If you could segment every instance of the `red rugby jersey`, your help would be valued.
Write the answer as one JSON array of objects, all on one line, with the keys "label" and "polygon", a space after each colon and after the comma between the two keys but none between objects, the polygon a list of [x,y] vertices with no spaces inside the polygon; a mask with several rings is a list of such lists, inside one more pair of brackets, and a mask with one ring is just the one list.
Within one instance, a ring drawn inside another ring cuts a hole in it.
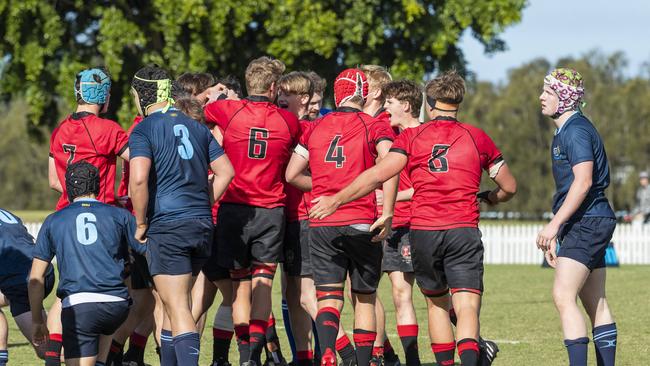
[{"label": "red rugby jersey", "polygon": [[285,206],[285,197],[283,179],[286,166],[300,133],[300,126],[297,118],[291,113],[274,105],[267,97],[250,96],[242,100],[221,100],[208,104],[204,109],[206,121],[217,124],[223,132],[223,147],[234,168],[235,176],[220,201],[267,208]]},{"label": "red rugby jersey", "polygon": [[63,189],[63,193],[57,203],[56,210],[59,210],[69,204],[67,194],[65,182],[65,174],[67,167],[70,163],[86,160],[99,169],[100,177],[100,190],[97,200],[114,205],[116,204],[114,187],[116,175],[116,158],[128,148],[128,136],[120,126],[114,121],[101,118],[91,113],[83,112],[72,114],[62,121],[52,134],[50,142],[50,156],[54,158],[57,175]]},{"label": "red rugby jersey", "polygon": [[[309,156],[309,164],[312,175],[312,198],[326,195],[331,196],[349,184],[364,171],[375,164],[375,160],[377,156],[376,145],[383,140],[393,141],[394,133],[389,124],[385,122],[374,118],[354,108],[342,107],[313,122],[302,134],[300,140],[301,149],[307,149]],[[339,207],[335,213],[322,220],[310,220],[310,226],[339,226],[355,224],[370,224],[375,220],[377,211],[375,193],[371,194]]]},{"label": "red rugby jersey", "polygon": [[402,131],[393,144],[391,151],[405,154],[408,158],[406,169],[412,181],[414,192],[412,203],[410,228],[422,230],[444,230],[462,227],[477,227],[479,219],[479,205],[476,195],[479,190],[482,172],[503,161],[501,153],[487,134],[479,128],[459,122],[451,117],[440,117],[415,128],[410,128]]},{"label": "red rugby jersey", "polygon": [[[288,222],[292,222],[302,220],[308,220],[308,209],[311,198],[310,192],[303,192],[292,185],[284,182],[285,186],[286,202],[286,206],[285,210],[286,214],[286,218]],[[301,131],[307,128],[311,121],[307,120],[299,120]]]},{"label": "red rugby jersey", "polygon": [[[128,163],[124,163],[122,167],[122,174],[118,188],[117,192],[118,197],[126,197],[126,201],[125,208],[132,212],[133,211],[131,200],[128,194],[129,178],[129,171],[130,167]],[[127,136],[129,136],[133,130],[144,118],[138,114],[134,119],[132,124],[127,132]]]}]

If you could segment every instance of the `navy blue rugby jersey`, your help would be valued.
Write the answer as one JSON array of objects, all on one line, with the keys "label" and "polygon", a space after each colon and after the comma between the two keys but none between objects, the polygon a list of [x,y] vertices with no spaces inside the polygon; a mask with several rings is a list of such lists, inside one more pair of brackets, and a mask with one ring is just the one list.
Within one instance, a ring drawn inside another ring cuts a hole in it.
[{"label": "navy blue rugby jersey", "polygon": [[[34,240],[25,227],[20,219],[12,213],[6,210],[0,208],[0,288],[22,285],[27,285],[28,283],[34,247]],[[51,272],[54,268],[50,268],[47,272]]]},{"label": "navy blue rugby jersey", "polygon": [[49,262],[56,255],[60,279],[56,294],[61,300],[70,295],[84,292],[116,296],[128,299],[127,289],[123,281],[124,264],[128,256],[128,246],[141,254],[145,253],[146,245],[140,244],[134,237],[136,227],[135,219],[129,211],[106,204],[93,199],[80,199],[47,217],[39,232],[33,257]]},{"label": "navy blue rugby jersey", "polygon": [[553,174],[556,186],[556,192],[553,199],[553,213],[557,213],[564,201],[574,178],[572,168],[577,164],[588,161],[593,161],[592,185],[588,194],[579,209],[575,212],[570,221],[578,220],[582,217],[615,217],[612,209],[605,194],[605,190],[610,184],[610,175],[606,152],[602,139],[593,125],[585,116],[578,112],[567,120],[554,136],[551,150]]},{"label": "navy blue rugby jersey", "polygon": [[154,112],[141,121],[132,132],[129,139],[130,158],[145,157],[152,160],[152,166],[149,176],[149,200],[147,216],[150,224],[159,221],[170,221],[191,218],[212,218],[209,194],[208,171],[210,163],[223,155],[224,151],[206,126],[171,107],[166,113]]}]

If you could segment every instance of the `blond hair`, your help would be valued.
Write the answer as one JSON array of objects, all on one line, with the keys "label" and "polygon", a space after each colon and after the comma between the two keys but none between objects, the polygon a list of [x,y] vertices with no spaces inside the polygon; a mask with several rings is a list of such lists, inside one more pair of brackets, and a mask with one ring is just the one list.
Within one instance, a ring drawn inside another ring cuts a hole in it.
[{"label": "blond hair", "polygon": [[245,75],[247,91],[249,95],[254,94],[261,94],[265,93],[270,89],[272,84],[278,81],[285,69],[285,65],[279,60],[264,56],[250,62],[246,69]]},{"label": "blond hair", "polygon": [[444,103],[457,105],[461,103],[463,100],[465,92],[465,84],[464,80],[456,70],[449,70],[439,75],[434,79],[428,82],[425,88],[425,90],[427,97]]},{"label": "blond hair", "polygon": [[278,90],[281,90],[283,93],[295,95],[307,95],[311,98],[314,93],[314,86],[312,80],[308,74],[304,72],[298,71],[293,71],[281,77],[280,78],[277,83]]},{"label": "blond hair", "polygon": [[382,66],[376,65],[362,65],[358,68],[366,75],[369,85],[369,89],[375,90],[380,89],[386,84],[392,81],[392,77],[386,68]]}]

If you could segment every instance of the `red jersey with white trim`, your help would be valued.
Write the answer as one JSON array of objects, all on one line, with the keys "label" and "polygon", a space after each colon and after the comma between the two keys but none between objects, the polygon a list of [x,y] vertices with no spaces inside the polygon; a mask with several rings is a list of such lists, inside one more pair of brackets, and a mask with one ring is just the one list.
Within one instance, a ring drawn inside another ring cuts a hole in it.
[{"label": "red jersey with white trim", "polygon": [[234,168],[235,176],[221,199],[222,203],[235,203],[266,208],[285,206],[285,198],[283,178],[286,166],[300,133],[298,119],[291,113],[274,105],[267,97],[250,96],[242,100],[221,100],[208,104],[204,109],[206,121],[217,125],[223,132],[223,147]]},{"label": "red jersey with white trim", "polygon": [[116,176],[116,160],[128,147],[128,137],[124,130],[114,121],[102,118],[90,113],[89,112],[74,113],[61,122],[57,128],[53,131],[50,142],[50,156],[54,158],[57,175],[63,191],[55,210],[59,210],[69,205],[65,182],[65,173],[68,165],[74,162],[85,160],[99,169],[100,178],[100,190],[97,200],[116,206],[114,185]]},{"label": "red jersey with white trim", "polygon": [[[125,201],[124,207],[133,213],[133,209],[130,197],[128,195],[129,177],[129,173],[130,165],[125,162],[122,167],[122,174],[118,188],[117,193],[118,198],[126,198]],[[134,119],[132,124],[127,132],[127,136],[130,136],[133,130],[144,118],[138,114]]]},{"label": "red jersey with white trim", "polygon": [[[411,200],[406,201],[399,201],[395,203],[393,220],[392,223],[392,228],[407,227],[409,226],[411,217]],[[413,187],[407,169],[403,169],[399,175],[399,180],[398,191],[402,191],[407,190]]]},{"label": "red jersey with white trim", "polygon": [[[287,222],[293,222],[301,220],[308,220],[308,205],[311,200],[311,192],[304,192],[290,184],[285,182],[286,205],[285,209]],[[307,128],[312,122],[308,120],[299,120],[301,131]]]},{"label": "red jersey with white trim", "polygon": [[[377,157],[376,145],[383,140],[393,141],[395,135],[389,124],[384,121],[378,120],[354,108],[342,107],[313,122],[303,133],[300,139],[300,145],[295,150],[300,154],[308,153],[312,179],[312,198],[326,195],[331,196],[349,184],[364,171],[374,165]],[[314,227],[323,226],[340,226],[356,224],[370,224],[376,219],[377,211],[375,192],[352,202],[340,206],[336,212],[322,220],[310,220],[310,226]]]},{"label": "red jersey with white trim", "polygon": [[439,117],[434,120],[423,124],[419,127],[406,129],[396,139],[390,151],[405,154],[408,158],[406,169],[412,181],[414,189],[411,212],[411,228],[422,230],[444,230],[462,227],[477,227],[479,219],[479,205],[476,195],[478,193],[483,170],[488,170],[494,166],[503,162],[502,154],[488,135],[481,129],[458,121],[450,117]]}]

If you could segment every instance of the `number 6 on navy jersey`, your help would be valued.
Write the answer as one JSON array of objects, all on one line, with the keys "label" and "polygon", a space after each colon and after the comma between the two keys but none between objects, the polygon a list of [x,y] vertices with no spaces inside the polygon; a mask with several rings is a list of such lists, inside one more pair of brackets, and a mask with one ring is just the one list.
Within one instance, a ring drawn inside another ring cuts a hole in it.
[{"label": "number 6 on navy jersey", "polygon": [[95,215],[91,213],[82,213],[77,216],[76,220],[77,238],[80,244],[85,245],[90,245],[96,242],[98,237],[96,225],[97,220]]},{"label": "number 6 on navy jersey", "polygon": [[173,126],[174,135],[181,138],[180,139],[181,144],[178,148],[178,152],[181,158],[185,160],[188,160],[192,158],[194,153],[193,147],[189,139],[189,132],[186,126],[179,124]]}]

